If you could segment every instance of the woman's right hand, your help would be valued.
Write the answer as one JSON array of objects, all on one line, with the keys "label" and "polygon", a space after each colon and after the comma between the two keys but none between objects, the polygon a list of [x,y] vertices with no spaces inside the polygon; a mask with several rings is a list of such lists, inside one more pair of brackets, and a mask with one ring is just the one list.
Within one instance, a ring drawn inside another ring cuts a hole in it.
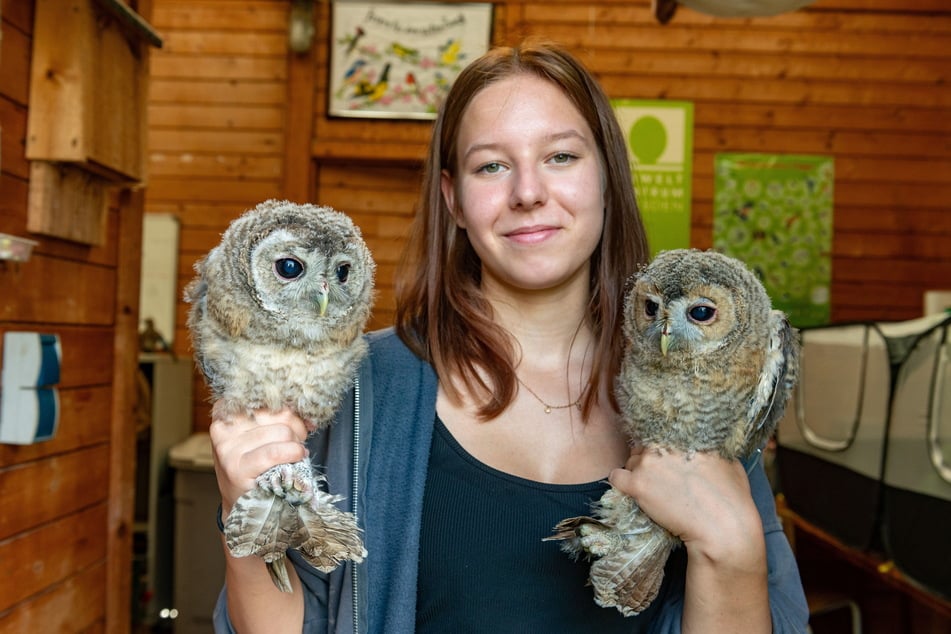
[{"label": "woman's right hand", "polygon": [[[308,454],[303,442],[309,432],[305,423],[288,409],[273,412],[259,410],[250,415],[223,416],[219,414],[220,401],[212,411],[213,418],[209,431],[212,444],[216,476],[222,500],[222,517],[227,518],[236,500],[256,485],[256,478],[274,465],[297,462]],[[277,590],[262,559],[256,556],[236,557],[231,554],[222,536],[225,559],[225,584],[229,619],[234,632],[300,632],[304,613],[303,591],[294,567],[288,566],[293,593],[284,593]]]},{"label": "woman's right hand", "polygon": [[222,419],[218,417],[212,421],[209,431],[212,444],[216,476],[222,500],[222,516],[227,517],[236,499],[255,486],[255,479],[269,468],[279,464],[297,462],[309,454],[303,443],[309,433],[305,422],[287,408],[276,412],[261,410],[255,411],[252,416],[237,415]]}]

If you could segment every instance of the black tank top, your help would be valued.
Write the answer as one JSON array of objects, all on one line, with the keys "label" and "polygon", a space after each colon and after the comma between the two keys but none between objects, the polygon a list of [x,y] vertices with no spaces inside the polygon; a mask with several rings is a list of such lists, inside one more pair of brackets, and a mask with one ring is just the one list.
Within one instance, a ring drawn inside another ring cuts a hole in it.
[{"label": "black tank top", "polygon": [[575,485],[558,485],[534,482],[493,469],[471,456],[454,438],[437,417],[430,455],[423,506],[417,602],[417,633],[525,634],[638,632],[645,625],[652,609],[638,616],[625,618],[616,609],[597,607],[587,582],[588,562],[574,561],[561,551],[558,542],[543,542],[555,524],[563,518],[590,513],[590,503],[599,499],[608,486],[606,481]]}]

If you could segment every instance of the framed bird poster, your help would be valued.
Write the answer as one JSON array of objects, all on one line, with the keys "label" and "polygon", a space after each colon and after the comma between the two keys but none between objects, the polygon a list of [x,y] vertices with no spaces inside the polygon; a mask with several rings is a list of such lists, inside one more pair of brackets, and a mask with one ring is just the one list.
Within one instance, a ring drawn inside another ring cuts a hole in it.
[{"label": "framed bird poster", "polygon": [[458,73],[471,61],[488,50],[491,37],[492,3],[360,2],[345,0],[336,0],[332,6],[332,22],[328,114],[332,116],[407,119],[434,119],[439,105]]}]

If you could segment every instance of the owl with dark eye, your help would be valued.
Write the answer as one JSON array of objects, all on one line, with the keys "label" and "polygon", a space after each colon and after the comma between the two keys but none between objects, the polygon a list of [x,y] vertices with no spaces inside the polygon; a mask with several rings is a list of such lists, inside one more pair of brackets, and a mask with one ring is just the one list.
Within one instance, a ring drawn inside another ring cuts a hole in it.
[{"label": "owl with dark eye", "polygon": [[[630,440],[650,450],[678,449],[688,459],[696,452],[713,452],[730,461],[753,456],[774,431],[799,374],[799,339],[783,313],[774,309],[760,280],[740,261],[713,251],[674,250],[662,252],[636,275],[625,297],[623,330],[626,345],[615,389],[623,426]],[[569,518],[559,523],[550,539],[563,541],[562,548],[571,555],[592,558],[589,578],[598,604],[632,615],[642,612],[657,596],[670,552],[680,543],[678,538],[650,519],[631,498],[611,487],[595,505],[592,517]]]},{"label": "owl with dark eye", "polygon": [[[315,430],[329,426],[369,347],[362,336],[372,306],[375,264],[360,232],[348,216],[329,207],[268,200],[233,221],[217,246],[195,265],[197,275],[184,292],[191,305],[188,321],[196,362],[205,377],[214,405],[213,418],[226,421],[237,414],[253,417],[255,411],[290,408]],[[223,525],[226,542],[233,556],[262,556],[276,585],[285,592],[291,591],[284,555],[288,548],[298,549],[306,560],[322,571],[330,571],[345,560],[362,561],[365,551],[355,517],[335,505],[343,499],[322,489],[325,478],[315,472],[309,458],[300,462],[275,466],[257,478],[257,486],[240,497]]]}]

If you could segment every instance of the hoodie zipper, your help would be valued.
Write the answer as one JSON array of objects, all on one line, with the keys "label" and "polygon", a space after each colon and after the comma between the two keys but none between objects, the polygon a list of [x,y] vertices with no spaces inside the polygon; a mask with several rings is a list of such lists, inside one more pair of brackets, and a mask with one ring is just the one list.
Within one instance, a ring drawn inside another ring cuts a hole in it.
[{"label": "hoodie zipper", "polygon": [[[358,505],[360,442],[360,412],[361,398],[359,378],[357,375],[354,379],[354,406],[353,429],[353,461],[351,503],[351,511],[356,518]],[[353,630],[355,634],[359,631],[358,618],[359,611],[358,578],[358,565],[354,562],[351,566],[352,602],[352,608]]]}]

